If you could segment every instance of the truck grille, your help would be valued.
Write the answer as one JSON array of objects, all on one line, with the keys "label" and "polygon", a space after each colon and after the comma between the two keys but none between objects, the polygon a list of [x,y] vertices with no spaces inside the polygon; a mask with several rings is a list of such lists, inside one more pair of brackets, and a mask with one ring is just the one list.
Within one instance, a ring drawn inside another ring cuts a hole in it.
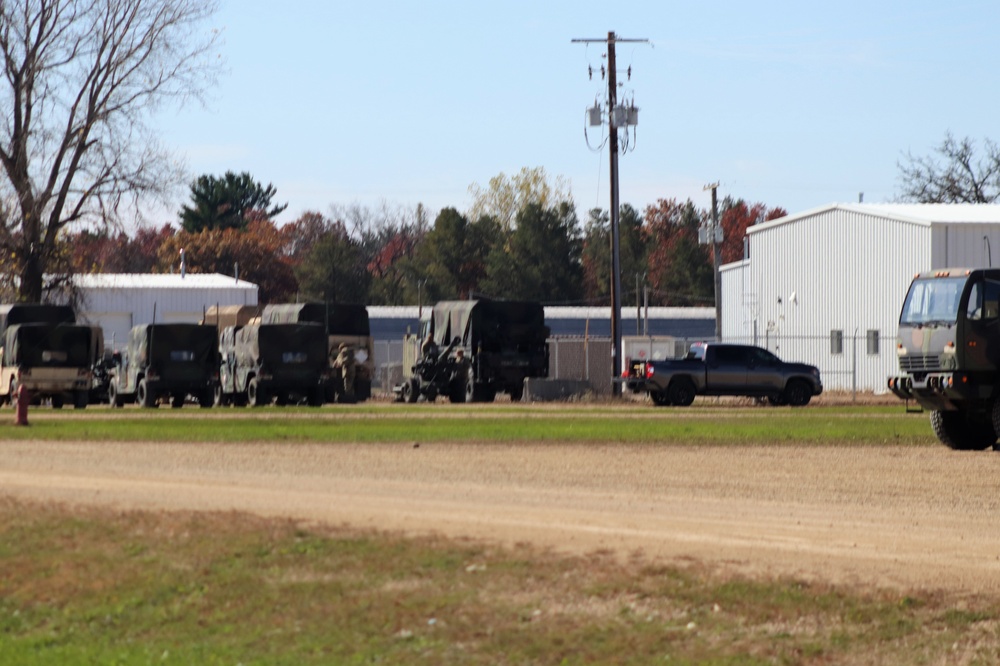
[{"label": "truck grille", "polygon": [[941,370],[940,360],[938,355],[909,355],[900,357],[899,362],[900,370],[906,372],[924,372]]}]

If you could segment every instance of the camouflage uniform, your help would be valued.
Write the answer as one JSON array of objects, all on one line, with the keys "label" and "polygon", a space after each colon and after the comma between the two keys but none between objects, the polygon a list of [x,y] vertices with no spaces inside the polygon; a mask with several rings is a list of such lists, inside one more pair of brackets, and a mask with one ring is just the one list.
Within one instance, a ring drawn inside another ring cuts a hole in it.
[{"label": "camouflage uniform", "polygon": [[343,343],[339,346],[339,352],[334,362],[334,367],[341,371],[342,385],[342,395],[345,400],[353,401],[355,393],[356,366],[353,348]]}]

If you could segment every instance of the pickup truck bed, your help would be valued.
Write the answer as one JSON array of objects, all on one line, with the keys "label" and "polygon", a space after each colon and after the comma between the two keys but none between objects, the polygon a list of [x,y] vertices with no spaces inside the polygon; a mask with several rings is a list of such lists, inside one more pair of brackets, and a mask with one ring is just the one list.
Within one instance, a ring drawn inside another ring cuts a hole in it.
[{"label": "pickup truck bed", "polygon": [[634,392],[647,392],[655,405],[689,406],[697,395],[714,396],[746,396],[766,399],[773,405],[805,406],[815,396],[822,394],[822,385],[818,368],[805,364],[784,362],[768,350],[753,346],[716,343],[696,343],[684,359],[657,361],[630,361],[625,385]]}]

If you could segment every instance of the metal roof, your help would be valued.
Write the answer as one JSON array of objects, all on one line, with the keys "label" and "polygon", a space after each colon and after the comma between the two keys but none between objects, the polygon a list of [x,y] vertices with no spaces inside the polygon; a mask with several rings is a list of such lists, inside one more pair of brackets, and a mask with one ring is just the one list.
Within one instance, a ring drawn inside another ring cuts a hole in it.
[{"label": "metal roof", "polygon": [[257,290],[257,285],[233,277],[215,273],[211,274],[189,273],[183,276],[179,274],[120,274],[106,273],[104,274],[76,274],[73,279],[76,287],[86,289],[236,289]]},{"label": "metal roof", "polygon": [[865,214],[928,226],[935,224],[1000,224],[1000,204],[921,204],[917,203],[857,204],[839,204],[835,203],[748,227],[747,233],[753,233],[837,210]]}]

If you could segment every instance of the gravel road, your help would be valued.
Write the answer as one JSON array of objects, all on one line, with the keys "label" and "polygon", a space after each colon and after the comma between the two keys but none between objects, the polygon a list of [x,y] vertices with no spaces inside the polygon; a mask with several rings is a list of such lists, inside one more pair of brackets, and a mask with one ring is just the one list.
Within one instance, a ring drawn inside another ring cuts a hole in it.
[{"label": "gravel road", "polygon": [[177,444],[9,441],[0,443],[0,487],[4,494],[20,498],[127,509],[242,511],[340,525],[536,544],[581,554],[606,549],[628,557],[635,554],[669,564],[704,562],[723,570],[758,576],[786,575],[859,587],[886,586],[909,590],[943,589],[953,593],[1000,595],[1000,457],[989,453],[959,454],[942,447],[730,446],[604,446],[516,444]]}]

